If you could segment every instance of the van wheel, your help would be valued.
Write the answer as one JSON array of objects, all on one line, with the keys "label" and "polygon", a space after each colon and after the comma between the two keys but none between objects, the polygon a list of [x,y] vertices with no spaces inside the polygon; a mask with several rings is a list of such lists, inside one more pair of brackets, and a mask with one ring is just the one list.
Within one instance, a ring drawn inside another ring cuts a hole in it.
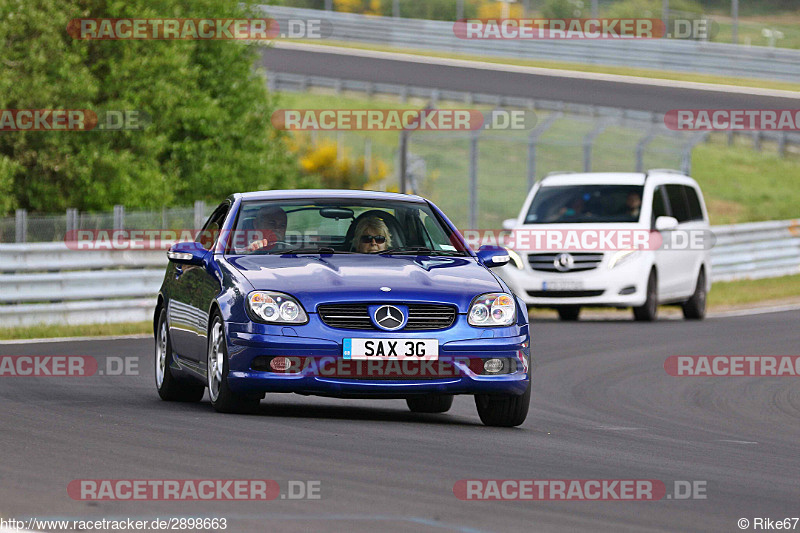
[{"label": "van wheel", "polygon": [[705,271],[702,268],[699,273],[695,290],[691,298],[682,304],[682,309],[684,318],[690,320],[701,320],[705,317],[707,296]]},{"label": "van wheel", "polygon": [[637,321],[653,321],[657,318],[658,306],[657,296],[658,292],[657,275],[655,270],[651,270],[647,285],[647,295],[645,303],[642,306],[633,308],[634,319]]},{"label": "van wheel", "polygon": [[559,306],[557,310],[560,320],[565,321],[577,321],[581,310],[581,306]]}]

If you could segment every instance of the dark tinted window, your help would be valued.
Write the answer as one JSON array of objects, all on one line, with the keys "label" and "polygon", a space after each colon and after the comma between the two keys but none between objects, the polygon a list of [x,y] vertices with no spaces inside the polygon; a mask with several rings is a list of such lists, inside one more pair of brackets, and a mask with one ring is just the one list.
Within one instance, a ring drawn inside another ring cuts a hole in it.
[{"label": "dark tinted window", "polygon": [[590,222],[601,223],[624,222],[635,222],[639,219],[643,187],[639,185],[570,185],[566,186],[542,186],[535,195],[525,219],[525,224],[562,223],[583,223]]},{"label": "dark tinted window", "polygon": [[688,203],[684,191],[684,187],[680,185],[666,185],[666,190],[672,214],[678,221],[680,223],[690,220],[689,209]]},{"label": "dark tinted window", "polygon": [[689,212],[690,220],[703,220],[703,216],[702,209],[700,203],[699,198],[696,191],[693,187],[686,186],[684,187],[686,196],[688,201]]},{"label": "dark tinted window", "polygon": [[664,195],[663,191],[663,187],[659,186],[654,191],[653,197],[652,216],[653,224],[657,217],[664,216],[668,216],[669,214],[666,207]]},{"label": "dark tinted window", "polygon": [[229,206],[226,202],[217,207],[217,208],[208,219],[201,231],[197,236],[195,240],[203,246],[206,250],[210,250],[213,246],[219,234],[220,230],[228,211]]}]

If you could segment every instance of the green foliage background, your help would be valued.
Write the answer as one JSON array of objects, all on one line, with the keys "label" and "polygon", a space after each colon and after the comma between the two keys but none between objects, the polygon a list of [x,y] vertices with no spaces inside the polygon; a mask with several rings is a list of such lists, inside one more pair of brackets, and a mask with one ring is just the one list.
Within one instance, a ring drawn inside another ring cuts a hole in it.
[{"label": "green foliage background", "polygon": [[262,77],[254,68],[258,51],[254,45],[230,41],[143,41],[75,40],[66,33],[67,23],[74,18],[154,18],[173,17],[232,18],[249,16],[237,1],[191,0],[0,0],[0,109],[90,109],[94,110],[139,109],[151,115],[153,121],[144,131],[34,132],[0,132],[0,216],[19,206],[35,212],[56,212],[72,206],[83,210],[105,210],[118,203],[131,208],[154,208],[166,205],[188,205],[199,198],[215,202],[231,192],[308,185],[313,178],[301,178],[295,158],[286,149],[284,134],[271,128],[270,117],[275,106]]}]

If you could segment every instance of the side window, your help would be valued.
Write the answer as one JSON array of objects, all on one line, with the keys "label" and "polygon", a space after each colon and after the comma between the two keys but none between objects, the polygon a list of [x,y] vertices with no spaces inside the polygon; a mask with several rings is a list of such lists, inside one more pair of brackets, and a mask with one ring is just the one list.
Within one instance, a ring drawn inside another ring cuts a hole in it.
[{"label": "side window", "polygon": [[685,192],[688,202],[690,220],[703,220],[703,214],[701,206],[698,195],[694,187],[688,186],[684,186]]},{"label": "side window", "polygon": [[656,219],[660,216],[668,216],[668,211],[666,207],[664,194],[662,186],[658,186],[654,191],[653,195],[652,216],[652,224],[654,224]]},{"label": "side window", "polygon": [[200,243],[203,248],[210,251],[219,236],[219,233],[225,218],[228,212],[229,206],[227,202],[219,205],[206,222],[201,231],[194,241]]},{"label": "side window", "polygon": [[689,220],[690,220],[689,209],[688,203],[684,193],[684,187],[676,184],[674,185],[666,185],[666,190],[673,217],[677,219],[680,224]]}]

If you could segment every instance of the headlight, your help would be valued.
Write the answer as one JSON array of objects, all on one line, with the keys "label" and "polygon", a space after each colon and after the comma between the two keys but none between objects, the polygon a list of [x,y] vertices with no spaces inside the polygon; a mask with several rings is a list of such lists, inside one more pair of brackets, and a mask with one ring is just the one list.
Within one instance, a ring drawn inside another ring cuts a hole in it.
[{"label": "headlight", "polygon": [[611,258],[609,262],[609,269],[613,269],[614,267],[619,265],[625,262],[634,257],[638,250],[622,250],[614,253]]},{"label": "headlight", "polygon": [[514,251],[508,248],[506,248],[511,261],[515,265],[517,269],[524,270],[524,264],[522,259],[520,255]]},{"label": "headlight", "polygon": [[248,306],[253,315],[260,321],[278,324],[303,324],[308,321],[308,317],[300,304],[292,297],[283,293],[271,291],[254,291],[248,295]]},{"label": "headlight", "polygon": [[505,293],[488,293],[480,296],[473,301],[468,314],[468,324],[475,326],[482,326],[486,327],[495,326],[506,326],[510,325],[514,322],[516,311],[513,297]]}]

